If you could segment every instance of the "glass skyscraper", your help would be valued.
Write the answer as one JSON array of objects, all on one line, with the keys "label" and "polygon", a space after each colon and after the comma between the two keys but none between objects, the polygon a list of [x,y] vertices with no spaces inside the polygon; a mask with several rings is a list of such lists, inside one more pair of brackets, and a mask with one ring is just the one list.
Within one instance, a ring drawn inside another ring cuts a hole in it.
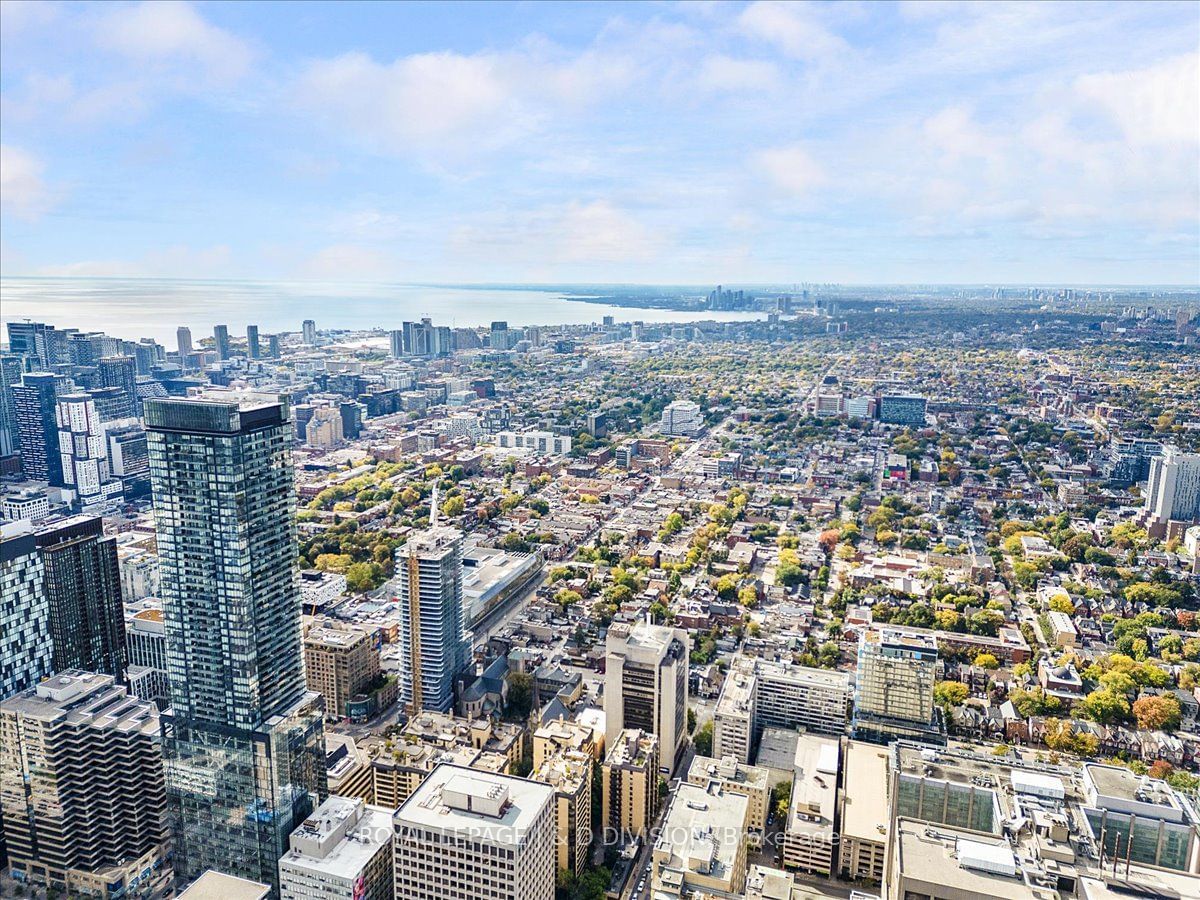
[{"label": "glass skyscraper", "polygon": [[288,848],[287,838],[326,793],[321,697],[306,690],[302,666],[295,521],[295,494],[290,449],[294,437],[291,410],[286,399],[259,395],[215,394],[193,399],[146,399],[145,419],[156,514],[171,707],[162,719],[169,806],[175,829],[176,871],[187,881],[209,868],[275,885],[278,859]]}]

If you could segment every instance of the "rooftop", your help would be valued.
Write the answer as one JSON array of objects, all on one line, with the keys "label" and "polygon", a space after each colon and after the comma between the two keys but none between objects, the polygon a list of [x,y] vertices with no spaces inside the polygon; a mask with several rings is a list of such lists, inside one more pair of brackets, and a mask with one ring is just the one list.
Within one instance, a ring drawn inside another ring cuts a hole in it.
[{"label": "rooftop", "polygon": [[552,802],[554,791],[550,786],[511,776],[487,773],[454,765],[443,764],[438,766],[403,804],[394,817],[396,824],[423,827],[446,833],[464,834],[491,843],[509,844],[518,842],[535,822],[545,806]]},{"label": "rooftop", "polygon": [[377,853],[393,839],[392,812],[382,807],[366,805],[362,800],[331,795],[318,809],[293,832],[290,838],[291,849],[279,860],[281,867],[328,875],[347,880],[353,880]]},{"label": "rooftop", "polygon": [[271,886],[211,870],[204,873],[178,895],[176,900],[263,900],[271,894]]}]

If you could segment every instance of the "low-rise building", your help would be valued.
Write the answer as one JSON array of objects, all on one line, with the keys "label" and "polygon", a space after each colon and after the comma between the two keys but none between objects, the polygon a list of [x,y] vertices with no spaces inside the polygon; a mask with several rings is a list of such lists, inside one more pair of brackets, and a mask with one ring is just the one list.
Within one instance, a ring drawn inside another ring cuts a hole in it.
[{"label": "low-rise building", "polygon": [[392,810],[367,804],[360,798],[349,798],[331,795],[289,837],[290,848],[279,861],[281,900],[309,900],[314,897],[350,900],[390,900],[394,897],[393,842]]}]

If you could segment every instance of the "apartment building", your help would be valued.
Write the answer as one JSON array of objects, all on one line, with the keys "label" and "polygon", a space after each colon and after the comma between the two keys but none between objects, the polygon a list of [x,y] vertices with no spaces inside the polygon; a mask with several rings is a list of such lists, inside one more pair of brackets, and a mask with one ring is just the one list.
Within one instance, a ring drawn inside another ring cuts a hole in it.
[{"label": "apartment building", "polygon": [[603,826],[610,835],[624,835],[644,837],[652,826],[658,806],[659,752],[660,742],[655,735],[634,729],[623,731],[611,742],[603,765],[602,780],[602,804]]},{"label": "apartment building", "polygon": [[627,729],[637,729],[654,734],[659,738],[659,764],[663,774],[674,772],[675,759],[686,743],[687,737],[685,725],[688,694],[688,669],[689,637],[685,630],[639,622],[634,624],[618,623],[610,626],[607,633],[604,705],[606,718],[606,743],[612,745],[620,733]]}]

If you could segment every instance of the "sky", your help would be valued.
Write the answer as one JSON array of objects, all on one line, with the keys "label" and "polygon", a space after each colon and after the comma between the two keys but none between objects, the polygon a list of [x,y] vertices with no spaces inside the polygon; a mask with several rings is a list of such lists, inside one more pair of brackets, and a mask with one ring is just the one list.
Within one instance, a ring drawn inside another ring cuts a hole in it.
[{"label": "sky", "polygon": [[1192,284],[1200,283],[1200,4],[1139,2],[690,3],[68,3],[0,2],[0,270],[5,275],[134,275],[336,281],[743,284],[802,282]]}]

